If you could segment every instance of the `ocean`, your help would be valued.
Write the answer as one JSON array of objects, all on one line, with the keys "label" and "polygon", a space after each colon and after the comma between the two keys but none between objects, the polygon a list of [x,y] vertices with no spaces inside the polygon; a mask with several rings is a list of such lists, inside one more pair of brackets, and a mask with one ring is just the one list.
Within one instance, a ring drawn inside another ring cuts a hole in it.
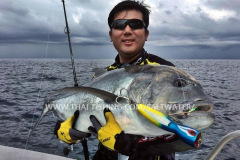
[{"label": "ocean", "polygon": [[[35,123],[41,112],[44,99],[49,93],[65,87],[70,87],[74,85],[70,59],[0,59],[0,125],[0,145],[15,147],[63,156],[63,148],[69,146],[60,142],[53,134],[55,124],[58,119],[51,113],[47,114],[34,132],[29,141],[27,139],[31,126]],[[240,60],[170,60],[179,68],[185,71],[194,77],[203,87],[206,93],[214,101],[214,108],[212,112],[215,114],[215,121],[213,125],[203,131],[203,146],[199,149],[180,153],[176,153],[176,160],[204,160],[210,151],[221,138],[228,133],[236,130],[240,130]],[[76,59],[75,62],[78,81],[79,85],[91,81],[94,74],[92,69],[105,67],[113,63],[113,60]],[[226,145],[215,160],[238,160],[240,156],[240,139],[235,139]],[[74,150],[67,156],[71,158],[84,159],[81,144],[76,144]],[[91,137],[88,142],[90,156],[93,156],[97,149],[97,140]]]}]

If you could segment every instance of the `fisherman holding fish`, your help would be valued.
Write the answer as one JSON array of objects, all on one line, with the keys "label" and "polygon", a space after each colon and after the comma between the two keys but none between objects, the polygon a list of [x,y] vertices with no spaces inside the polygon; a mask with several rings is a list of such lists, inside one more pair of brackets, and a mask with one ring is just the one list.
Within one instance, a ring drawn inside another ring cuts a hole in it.
[{"label": "fisherman holding fish", "polygon": [[[175,160],[175,152],[177,152],[190,149],[191,147],[182,142],[176,135],[163,135],[156,137],[145,137],[137,135],[125,134],[116,121],[112,113],[109,109],[104,109],[104,114],[107,122],[105,126],[101,126],[96,117],[90,115],[90,119],[93,125],[89,127],[89,132],[97,137],[100,142],[98,149],[92,160],[118,160],[118,153],[129,156],[129,160]],[[153,65],[164,65],[175,66],[170,62],[165,60],[155,55],[150,54],[145,51],[143,47],[148,38],[149,34],[148,26],[149,24],[149,17],[150,11],[147,6],[143,2],[139,2],[126,0],[119,3],[111,10],[108,19],[108,24],[110,28],[109,34],[111,41],[118,53],[113,64],[105,68],[108,71],[133,65],[144,65],[148,64]],[[74,144],[77,140],[91,136],[89,135],[91,134],[78,131],[72,128],[79,115],[79,111],[75,111],[77,112],[64,122],[59,122],[57,123],[54,131],[58,138],[69,144]],[[182,145],[185,147],[180,148],[178,147]]]}]

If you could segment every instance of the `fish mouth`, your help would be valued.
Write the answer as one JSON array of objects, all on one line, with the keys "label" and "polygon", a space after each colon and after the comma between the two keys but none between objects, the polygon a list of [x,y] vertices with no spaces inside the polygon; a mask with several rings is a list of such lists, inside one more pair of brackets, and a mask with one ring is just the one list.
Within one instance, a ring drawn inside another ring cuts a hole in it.
[{"label": "fish mouth", "polygon": [[171,110],[169,114],[168,115],[170,119],[179,124],[185,125],[197,129],[204,129],[208,127],[214,123],[215,117],[213,113],[211,113],[211,111],[213,108],[214,104],[209,100],[199,100],[192,103],[186,103],[184,104],[190,107],[180,110],[176,110],[178,111]]},{"label": "fish mouth", "polygon": [[171,108],[168,115],[169,117],[173,117],[179,119],[184,119],[191,115],[193,113],[201,112],[202,113],[211,112],[212,108],[213,110],[214,105],[211,100],[197,100],[197,101],[190,103],[184,102],[186,103],[176,104],[180,107]]},{"label": "fish mouth", "polygon": [[201,111],[210,112],[213,108],[214,105],[210,103],[202,103],[198,104],[193,104],[192,109],[187,110],[188,113]]}]

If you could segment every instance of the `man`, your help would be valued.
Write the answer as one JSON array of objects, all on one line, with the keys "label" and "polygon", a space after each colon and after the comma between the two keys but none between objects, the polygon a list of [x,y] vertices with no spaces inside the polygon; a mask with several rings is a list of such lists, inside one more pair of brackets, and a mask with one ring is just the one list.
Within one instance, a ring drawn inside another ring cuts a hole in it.
[{"label": "man", "polygon": [[[123,1],[116,5],[109,14],[108,20],[108,24],[110,28],[109,35],[110,39],[118,53],[115,59],[115,63],[105,68],[108,71],[132,65],[143,65],[147,64],[156,65],[167,65],[174,66],[173,64],[159,57],[146,52],[143,47],[148,38],[149,34],[148,28],[149,22],[149,16],[150,12],[143,3],[132,1]],[[94,135],[97,136],[100,142],[98,150],[93,158],[95,160],[118,160],[118,153],[125,155],[130,156],[129,160],[153,160],[157,159],[166,160],[174,160],[175,155],[174,152],[184,150],[190,147],[185,145],[185,149],[181,149],[173,144],[185,144],[174,135],[166,135],[152,138],[127,134],[125,134],[115,120],[113,115],[110,110],[106,109],[105,108],[104,113],[107,122],[106,126],[102,126],[94,116],[89,117],[92,122],[93,126],[89,127],[89,131]],[[59,138],[68,143],[75,143],[75,140],[71,141],[73,137],[86,137],[90,136],[85,133],[77,131],[73,134],[67,131],[74,130],[72,127],[77,116],[78,111],[68,120],[62,123],[59,123],[55,129],[55,133]],[[69,136],[70,140],[65,140],[61,135],[62,132],[66,132]],[[69,125],[65,125],[67,121]]]},{"label": "man", "polygon": [[114,69],[123,67],[130,64],[131,65],[156,64],[160,64],[169,65],[173,66],[173,64],[157,56],[148,54],[143,48],[144,45],[149,35],[149,31],[147,30],[149,23],[149,16],[150,12],[147,7],[142,4],[138,2],[132,1],[123,1],[114,7],[110,13],[108,19],[108,24],[110,28],[109,34],[111,41],[118,52],[118,54],[115,60],[116,62],[112,65],[106,68],[108,71]]}]

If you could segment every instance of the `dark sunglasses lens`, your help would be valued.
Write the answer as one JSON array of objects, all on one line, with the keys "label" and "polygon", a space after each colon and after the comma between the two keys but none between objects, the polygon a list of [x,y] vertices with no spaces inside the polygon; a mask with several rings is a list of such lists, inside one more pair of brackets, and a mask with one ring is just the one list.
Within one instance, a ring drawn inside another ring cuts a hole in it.
[{"label": "dark sunglasses lens", "polygon": [[124,23],[128,20],[117,20],[113,22],[113,27],[114,29],[118,29],[122,30],[126,27],[126,23]]},{"label": "dark sunglasses lens", "polygon": [[118,20],[114,21],[112,27],[115,29],[123,30],[126,26],[127,25],[131,26],[130,27],[130,28],[135,29],[141,29],[145,26],[144,25],[143,21],[137,19],[133,19],[129,20],[121,19],[122,20]]},{"label": "dark sunglasses lens", "polygon": [[133,20],[129,22],[129,24],[132,29],[142,29],[143,27],[143,22],[139,20]]}]

